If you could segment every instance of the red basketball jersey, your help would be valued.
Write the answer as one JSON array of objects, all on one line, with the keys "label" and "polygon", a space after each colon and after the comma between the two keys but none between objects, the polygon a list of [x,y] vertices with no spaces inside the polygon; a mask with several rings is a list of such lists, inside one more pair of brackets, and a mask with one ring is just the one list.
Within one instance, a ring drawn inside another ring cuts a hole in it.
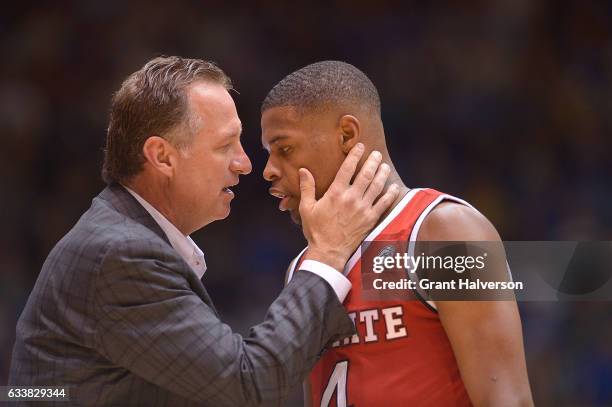
[{"label": "red basketball jersey", "polygon": [[[310,374],[313,406],[357,407],[387,406],[467,406],[471,404],[460,375],[456,360],[450,344],[433,304],[419,301],[363,301],[362,296],[362,283],[360,273],[360,252],[356,251],[347,264],[343,274],[352,282],[352,288],[343,304],[356,326],[358,334],[334,344],[324,352]],[[431,189],[412,189],[364,241],[416,241],[420,226],[429,212],[444,199],[470,205],[463,201]],[[301,255],[292,262],[289,278],[300,261]]]}]

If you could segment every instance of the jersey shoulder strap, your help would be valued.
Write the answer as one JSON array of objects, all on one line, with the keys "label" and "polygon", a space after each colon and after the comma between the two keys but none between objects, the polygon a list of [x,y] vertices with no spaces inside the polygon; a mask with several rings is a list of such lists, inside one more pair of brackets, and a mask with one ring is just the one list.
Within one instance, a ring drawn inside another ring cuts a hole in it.
[{"label": "jersey shoulder strap", "polygon": [[308,246],[307,246],[292,260],[287,269],[285,277],[285,285],[287,285],[291,280],[295,271],[300,264],[301,264],[302,258],[308,248]]}]

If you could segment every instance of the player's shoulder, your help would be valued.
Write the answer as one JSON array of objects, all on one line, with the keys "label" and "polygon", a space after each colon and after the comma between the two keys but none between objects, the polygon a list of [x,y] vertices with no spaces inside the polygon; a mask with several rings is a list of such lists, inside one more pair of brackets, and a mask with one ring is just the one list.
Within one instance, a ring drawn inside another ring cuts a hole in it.
[{"label": "player's shoulder", "polygon": [[435,206],[424,220],[419,232],[418,240],[441,241],[495,241],[500,240],[499,234],[491,222],[480,212],[470,205],[465,203],[452,200],[444,200]]}]

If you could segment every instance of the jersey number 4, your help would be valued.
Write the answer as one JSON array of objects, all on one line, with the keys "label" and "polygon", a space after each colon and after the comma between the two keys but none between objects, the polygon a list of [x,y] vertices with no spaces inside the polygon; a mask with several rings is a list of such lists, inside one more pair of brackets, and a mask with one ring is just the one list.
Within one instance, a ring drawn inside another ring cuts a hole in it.
[{"label": "jersey number 4", "polygon": [[336,394],[336,407],[347,407],[347,385],[348,363],[348,359],[337,363],[335,366],[321,399],[320,407],[329,407],[334,393]]}]

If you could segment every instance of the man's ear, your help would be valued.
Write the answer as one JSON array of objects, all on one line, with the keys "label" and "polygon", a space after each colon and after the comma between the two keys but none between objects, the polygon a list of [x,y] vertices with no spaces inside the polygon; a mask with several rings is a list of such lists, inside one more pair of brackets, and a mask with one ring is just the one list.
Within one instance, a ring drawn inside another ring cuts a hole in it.
[{"label": "man's ear", "polygon": [[168,177],[172,177],[176,169],[178,150],[163,138],[158,136],[150,136],[145,142],[143,146],[143,154],[145,158],[145,165],[149,166],[154,170],[159,172]]},{"label": "man's ear", "polygon": [[340,139],[342,150],[346,155],[360,140],[360,127],[361,125],[359,121],[355,116],[349,115],[344,115],[339,120]]}]

